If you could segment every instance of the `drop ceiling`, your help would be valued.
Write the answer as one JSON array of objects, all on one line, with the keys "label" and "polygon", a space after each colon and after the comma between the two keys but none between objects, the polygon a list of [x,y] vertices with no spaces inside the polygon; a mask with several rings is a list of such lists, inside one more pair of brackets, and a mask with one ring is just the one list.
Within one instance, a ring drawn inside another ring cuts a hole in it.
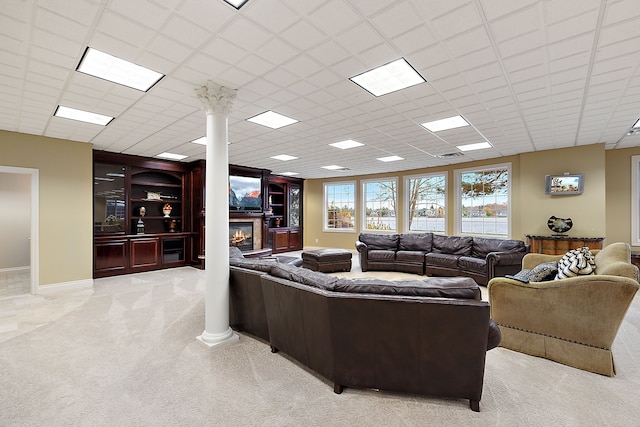
[{"label": "drop ceiling", "polygon": [[[269,169],[275,173],[296,172],[305,179],[392,172],[506,156],[535,151],[604,143],[606,150],[639,146],[640,136],[627,133],[640,116],[640,9],[635,1],[556,0],[552,1],[464,0],[250,0],[239,11],[221,0],[74,0],[58,1],[4,0],[0,18],[0,129],[91,143],[94,149],[145,156],[168,152],[187,155],[186,162],[205,158],[206,147],[189,142],[205,135],[205,112],[194,91],[210,81],[239,91],[229,117],[229,163]],[[146,93],[74,71],[88,46],[167,75]],[[403,57],[428,82],[376,98],[348,78]],[[106,128],[52,116],[59,104],[116,117]],[[270,109],[300,122],[274,130],[245,120]],[[472,126],[431,133],[419,124],[461,114]],[[460,153],[456,146],[489,141],[493,148]],[[351,139],[366,145],[343,151],[328,144]],[[402,161],[380,162],[376,158],[400,156]],[[271,158],[283,154],[297,158],[286,162]],[[321,167],[336,164],[347,170],[331,171]]]}]

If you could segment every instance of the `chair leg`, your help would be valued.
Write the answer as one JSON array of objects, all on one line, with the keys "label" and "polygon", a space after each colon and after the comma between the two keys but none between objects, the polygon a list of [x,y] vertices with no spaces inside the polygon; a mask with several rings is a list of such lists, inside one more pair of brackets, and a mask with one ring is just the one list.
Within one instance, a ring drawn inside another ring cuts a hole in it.
[{"label": "chair leg", "polygon": [[272,354],[273,353],[277,353],[279,351],[278,348],[274,347],[275,346],[270,346]]},{"label": "chair leg", "polygon": [[340,385],[336,383],[334,383],[334,393],[339,394],[341,394],[343,391],[343,386]]},{"label": "chair leg", "polygon": [[480,412],[479,401],[474,400],[470,400],[470,406],[471,410],[475,411],[476,412]]}]

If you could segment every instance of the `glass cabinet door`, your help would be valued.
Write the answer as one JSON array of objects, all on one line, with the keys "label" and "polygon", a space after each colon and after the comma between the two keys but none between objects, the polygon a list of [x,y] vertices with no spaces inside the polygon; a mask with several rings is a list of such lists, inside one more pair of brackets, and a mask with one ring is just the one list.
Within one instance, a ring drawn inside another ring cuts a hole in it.
[{"label": "glass cabinet door", "polygon": [[300,203],[301,189],[299,184],[289,184],[289,195],[288,199],[289,203],[288,216],[288,227],[300,227]]},{"label": "glass cabinet door", "polygon": [[124,233],[126,228],[125,225],[125,166],[116,164],[94,163],[94,234],[105,234]]}]

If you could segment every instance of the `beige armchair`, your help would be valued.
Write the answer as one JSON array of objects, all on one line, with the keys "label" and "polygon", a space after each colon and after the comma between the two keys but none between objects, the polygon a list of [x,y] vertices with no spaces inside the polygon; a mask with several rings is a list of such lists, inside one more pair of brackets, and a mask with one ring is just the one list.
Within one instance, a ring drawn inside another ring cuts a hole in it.
[{"label": "beige armchair", "polygon": [[[600,251],[594,250],[596,267],[595,274],[550,281],[525,283],[507,278],[494,278],[487,284],[492,318],[500,327],[502,334],[501,346],[520,352],[545,358],[584,370],[609,376],[616,375],[611,347],[618,330],[638,288],[638,268],[630,262],[630,248],[628,244],[619,242],[607,246]],[[561,256],[529,253],[523,258],[522,269],[531,269],[540,263],[559,260]]]}]

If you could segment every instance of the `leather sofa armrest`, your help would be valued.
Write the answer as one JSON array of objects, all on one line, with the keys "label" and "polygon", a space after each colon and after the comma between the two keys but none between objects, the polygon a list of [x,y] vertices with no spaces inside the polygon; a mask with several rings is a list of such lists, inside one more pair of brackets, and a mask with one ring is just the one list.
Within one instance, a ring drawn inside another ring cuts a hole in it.
[{"label": "leather sofa armrest", "polygon": [[368,246],[367,244],[363,242],[358,240],[355,245],[358,252],[359,253],[361,270],[365,273],[368,269]]},{"label": "leather sofa armrest", "polygon": [[516,264],[521,267],[523,257],[526,255],[526,252],[492,252],[486,255],[486,260],[488,265],[492,264],[495,265],[512,265]]}]

